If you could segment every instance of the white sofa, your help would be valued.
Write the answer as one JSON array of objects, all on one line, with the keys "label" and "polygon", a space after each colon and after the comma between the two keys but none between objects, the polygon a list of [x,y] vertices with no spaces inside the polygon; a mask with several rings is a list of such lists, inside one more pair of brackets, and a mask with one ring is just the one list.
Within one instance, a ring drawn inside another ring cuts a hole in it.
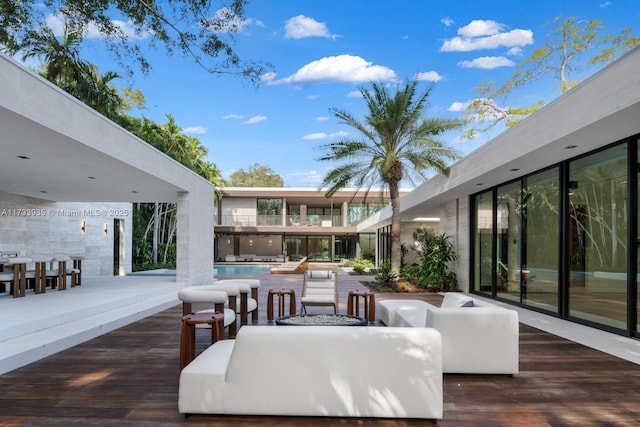
[{"label": "white sofa", "polygon": [[387,326],[398,327],[424,327],[438,330],[442,337],[443,363],[443,372],[448,373],[481,374],[505,374],[514,375],[519,372],[519,324],[518,313],[514,310],[503,308],[462,293],[447,292],[439,308],[423,301],[411,300],[387,300],[378,302],[378,310],[380,318]]},{"label": "white sofa", "polygon": [[441,419],[443,414],[442,368],[440,335],[435,329],[329,326],[246,326],[240,330],[235,340],[218,341],[195,358],[180,374],[178,407],[182,414],[229,414],[252,415],[419,418]]}]

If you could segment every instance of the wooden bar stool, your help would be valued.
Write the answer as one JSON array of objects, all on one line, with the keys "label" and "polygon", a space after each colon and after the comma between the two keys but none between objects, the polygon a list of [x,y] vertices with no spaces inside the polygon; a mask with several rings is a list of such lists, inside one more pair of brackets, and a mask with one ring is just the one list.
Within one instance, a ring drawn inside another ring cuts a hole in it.
[{"label": "wooden bar stool", "polygon": [[180,368],[181,370],[191,362],[195,357],[195,332],[197,324],[211,324],[211,344],[224,338],[224,313],[214,313],[203,313],[187,314],[182,317],[182,325],[180,351]]},{"label": "wooden bar stool", "polygon": [[291,289],[278,289],[280,290],[272,289],[268,290],[267,311],[267,320],[270,321],[274,320],[274,311],[273,304],[275,295],[278,297],[278,317],[283,317],[285,314],[285,297],[289,295],[289,315],[293,315],[296,314],[296,302],[295,291]]},{"label": "wooden bar stool", "polygon": [[347,308],[347,314],[358,316],[360,315],[360,298],[362,298],[364,303],[364,317],[370,322],[375,322],[375,293],[370,291],[357,290],[355,291],[350,291],[348,295]]}]

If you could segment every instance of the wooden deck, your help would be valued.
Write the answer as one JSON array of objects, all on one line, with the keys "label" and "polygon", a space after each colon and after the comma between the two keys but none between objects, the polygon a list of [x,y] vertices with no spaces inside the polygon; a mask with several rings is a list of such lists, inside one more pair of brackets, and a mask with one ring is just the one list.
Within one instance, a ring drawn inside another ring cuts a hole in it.
[{"label": "wooden deck", "polygon": [[[182,309],[177,306],[32,364],[0,376],[0,425],[5,426],[252,426],[324,426],[328,425],[361,426],[405,426],[432,425],[429,421],[413,420],[224,416],[193,416],[187,420],[177,412],[180,318]],[[444,418],[437,423],[442,426],[640,426],[640,366],[521,324],[520,359],[520,374],[514,377],[491,375],[444,375]],[[201,330],[197,337],[198,352],[207,347],[209,334]],[[438,303],[441,297],[433,294],[422,294],[415,297]],[[264,303],[260,311],[259,324],[267,324]],[[379,294],[376,298],[407,297],[406,294]],[[295,287],[299,278],[291,277],[284,287]],[[264,302],[269,285],[262,286],[260,299]],[[344,295],[353,284],[344,283],[340,293]],[[279,384],[273,384],[273,391],[277,392]]]}]

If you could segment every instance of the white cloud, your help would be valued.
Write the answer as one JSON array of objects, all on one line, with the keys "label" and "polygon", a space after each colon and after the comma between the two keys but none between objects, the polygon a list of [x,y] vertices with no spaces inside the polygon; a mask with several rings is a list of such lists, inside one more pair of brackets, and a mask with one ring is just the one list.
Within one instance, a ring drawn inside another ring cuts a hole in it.
[{"label": "white cloud", "polygon": [[455,101],[457,102],[453,102],[448,108],[447,111],[454,112],[461,112],[465,110],[468,105],[468,102],[461,102]]},{"label": "white cloud", "polygon": [[484,49],[492,49],[502,47],[519,47],[533,44],[533,34],[532,30],[516,29],[507,32],[503,32],[505,25],[492,21],[475,20],[467,25],[458,29],[458,36],[445,41],[439,51],[450,52],[463,52]]},{"label": "white cloud", "polygon": [[391,69],[384,66],[374,65],[360,57],[344,54],[344,55],[325,57],[307,64],[291,75],[278,81],[274,80],[270,82],[273,84],[280,83],[300,84],[300,85],[316,83],[341,82],[357,84],[372,81],[377,81],[394,80],[396,76],[395,72]]},{"label": "white cloud", "polygon": [[[283,177],[288,186],[301,187],[315,187],[323,182],[323,177],[318,171],[312,170],[313,171],[293,172],[294,173],[283,174]],[[290,182],[292,181],[296,182],[292,185]]]},{"label": "white cloud", "polygon": [[351,91],[347,94],[347,98],[362,98],[363,96],[361,92],[357,90],[353,90],[355,91]]},{"label": "white cloud", "polygon": [[313,133],[305,135],[301,138],[304,140],[318,140],[331,139],[335,138],[344,137],[348,135],[348,133],[344,131],[338,131],[338,132],[327,134],[323,132]]},{"label": "white cloud", "polygon": [[[153,34],[150,30],[141,32],[137,35],[135,26],[131,20],[126,22],[119,20],[111,20],[112,24],[117,27],[128,40],[141,40],[149,37]],[[49,15],[46,19],[46,24],[56,36],[63,36],[65,21],[61,14],[56,14],[54,15]],[[107,37],[105,34],[101,33],[96,23],[92,21],[87,24],[83,30],[83,37],[89,39],[102,39]]]},{"label": "white cloud", "polygon": [[444,17],[446,18],[442,18],[440,22],[446,26],[448,27],[454,24],[454,20],[448,17]]},{"label": "white cloud", "polygon": [[190,127],[183,129],[183,133],[188,134],[204,134],[207,132],[207,128],[202,126],[192,126],[194,127]]},{"label": "white cloud", "polygon": [[461,36],[467,38],[471,38],[499,34],[505,26],[504,24],[501,24],[491,20],[474,20],[465,26],[458,29],[457,33]]},{"label": "white cloud", "polygon": [[261,81],[265,82],[266,83],[270,83],[274,81],[276,77],[277,74],[274,72],[267,72],[261,76]]},{"label": "white cloud", "polygon": [[217,10],[214,16],[210,21],[210,24],[207,29],[215,33],[225,33],[240,32],[247,28],[250,25],[254,23],[259,26],[264,26],[263,22],[257,21],[257,22],[250,18],[246,19],[243,19],[239,16],[232,13],[231,9],[227,7],[222,8]]},{"label": "white cloud", "polygon": [[429,81],[436,82],[442,80],[443,77],[438,73],[435,71],[429,71],[427,72],[420,72],[416,74],[415,79],[421,81]]},{"label": "white cloud", "polygon": [[606,1],[604,2],[600,4],[599,3],[599,7],[604,8],[608,7],[612,5],[612,2],[608,1]]},{"label": "white cloud", "polygon": [[307,99],[312,100],[316,100],[321,98],[321,96],[319,95],[309,95],[308,94]]},{"label": "white cloud", "polygon": [[242,124],[251,125],[256,124],[267,120],[267,117],[263,115],[257,115],[250,118]]},{"label": "white cloud", "polygon": [[238,120],[243,118],[243,115],[237,114],[228,114],[224,116],[223,115],[223,119],[227,120],[229,119]]},{"label": "white cloud", "polygon": [[497,56],[486,56],[482,57],[476,58],[470,61],[464,61],[458,62],[458,66],[462,68],[477,68],[484,69],[488,70],[493,69],[500,67],[511,67],[516,65],[514,62],[505,57]]},{"label": "white cloud", "polygon": [[325,116],[320,116],[316,118],[316,121],[320,122],[327,121],[330,119],[329,117]]},{"label": "white cloud", "polygon": [[311,18],[309,18],[303,15],[299,15],[288,19],[290,20],[285,21],[285,37],[287,38],[300,39],[310,37],[323,37],[333,39],[339,37],[330,33],[325,23],[319,22]]},{"label": "white cloud", "polygon": [[523,54],[523,50],[519,47],[514,47],[510,49],[509,49],[507,53],[507,55],[514,56],[522,56]]}]

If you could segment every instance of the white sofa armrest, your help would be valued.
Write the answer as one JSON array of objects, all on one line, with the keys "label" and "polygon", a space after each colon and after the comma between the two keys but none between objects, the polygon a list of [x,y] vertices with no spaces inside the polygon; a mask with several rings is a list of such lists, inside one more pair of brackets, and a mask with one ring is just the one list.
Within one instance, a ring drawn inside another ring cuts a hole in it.
[{"label": "white sofa armrest", "polygon": [[443,371],[449,373],[515,374],[519,371],[519,324],[517,311],[496,307],[461,307],[459,308],[427,308],[426,325],[439,331],[442,337],[443,361]]},{"label": "white sofa armrest", "polygon": [[235,342],[235,340],[222,340],[215,343],[204,351],[182,370],[179,381],[180,383],[178,401],[179,412],[187,414],[196,413],[224,413],[224,395],[225,377]]}]

